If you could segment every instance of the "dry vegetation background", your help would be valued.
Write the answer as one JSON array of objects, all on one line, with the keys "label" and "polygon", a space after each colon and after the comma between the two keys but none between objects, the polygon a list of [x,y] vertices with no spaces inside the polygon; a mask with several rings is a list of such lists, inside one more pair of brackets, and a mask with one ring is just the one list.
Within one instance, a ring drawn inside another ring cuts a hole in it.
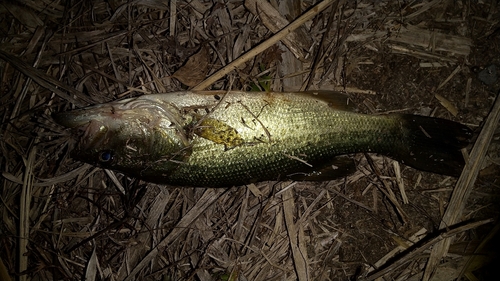
[{"label": "dry vegetation background", "polygon": [[[106,1],[43,1],[19,0],[0,2],[0,121],[0,280],[404,280],[493,280],[498,274],[498,216],[500,211],[498,105],[493,106],[500,84],[497,78],[500,67],[500,6],[496,0],[362,1],[226,1],[182,0]],[[266,182],[242,187],[207,189],[150,184],[72,160],[70,134],[51,120],[52,113],[142,94],[183,90],[190,88],[264,90],[337,89],[349,93],[361,112],[376,114],[399,112],[436,116],[462,122],[481,134],[471,155],[471,163],[460,180],[410,169],[379,155],[352,155],[359,165],[356,174],[333,182]],[[293,33],[257,53],[255,47],[309,10],[311,17]],[[251,54],[214,83],[200,84],[207,78],[244,54]],[[310,8],[319,3],[329,3],[323,11]]]}]

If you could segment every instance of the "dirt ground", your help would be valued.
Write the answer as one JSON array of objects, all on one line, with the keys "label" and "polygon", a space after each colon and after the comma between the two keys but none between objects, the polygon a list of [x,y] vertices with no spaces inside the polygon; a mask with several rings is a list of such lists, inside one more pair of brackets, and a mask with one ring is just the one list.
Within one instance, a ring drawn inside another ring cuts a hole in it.
[{"label": "dirt ground", "polygon": [[[458,206],[449,201],[460,186],[457,178],[424,172],[400,164],[400,173],[392,159],[376,154],[348,155],[357,163],[357,171],[348,177],[328,182],[265,182],[230,188],[177,187],[148,183],[77,161],[71,158],[71,132],[56,124],[50,114],[128,97],[190,89],[220,89],[292,91],[313,89],[338,90],[348,94],[359,112],[370,114],[409,113],[450,119],[469,126],[478,138],[488,117],[500,90],[500,3],[494,0],[474,1],[250,1],[158,1],[83,1],[40,2],[19,0],[0,4],[0,93],[0,170],[0,280],[420,280],[493,280],[498,274],[499,257],[500,171],[500,129],[493,128],[476,167],[479,171]],[[278,40],[202,88],[207,78],[239,58],[256,50],[258,45],[307,12],[313,13],[288,39]],[[440,257],[434,249],[449,234],[449,246]],[[456,222],[443,228],[444,218],[455,208]],[[310,8],[328,2],[324,11]],[[470,153],[475,141],[463,152]]]}]

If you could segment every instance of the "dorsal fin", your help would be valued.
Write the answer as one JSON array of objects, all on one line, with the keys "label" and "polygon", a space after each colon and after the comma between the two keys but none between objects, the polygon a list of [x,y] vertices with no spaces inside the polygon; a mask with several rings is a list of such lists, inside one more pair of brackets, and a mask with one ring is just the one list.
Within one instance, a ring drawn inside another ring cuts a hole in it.
[{"label": "dorsal fin", "polygon": [[[264,92],[268,95],[279,94],[290,94],[302,96],[309,98],[313,98],[324,101],[331,107],[337,110],[346,111],[353,111],[357,108],[351,99],[350,99],[348,95],[343,93],[339,91],[329,90],[310,90],[308,91],[286,92]],[[231,91],[226,91],[216,90],[214,91],[195,91],[197,94],[217,96],[221,97],[226,94],[231,94]],[[263,92],[247,92],[252,94],[265,93]]]},{"label": "dorsal fin", "polygon": [[296,92],[296,94],[303,95],[316,98],[325,102],[332,108],[337,110],[348,111],[354,111],[356,107],[354,103],[350,100],[349,96],[343,93],[338,91],[320,90],[311,90],[307,91],[301,92]]}]

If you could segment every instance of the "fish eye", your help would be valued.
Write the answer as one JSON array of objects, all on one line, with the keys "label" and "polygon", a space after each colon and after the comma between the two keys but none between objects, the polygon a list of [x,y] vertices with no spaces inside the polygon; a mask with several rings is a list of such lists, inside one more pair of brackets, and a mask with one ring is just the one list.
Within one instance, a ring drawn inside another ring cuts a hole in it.
[{"label": "fish eye", "polygon": [[99,153],[98,160],[102,163],[107,163],[112,161],[113,159],[113,152],[109,150],[105,150],[100,152]]}]

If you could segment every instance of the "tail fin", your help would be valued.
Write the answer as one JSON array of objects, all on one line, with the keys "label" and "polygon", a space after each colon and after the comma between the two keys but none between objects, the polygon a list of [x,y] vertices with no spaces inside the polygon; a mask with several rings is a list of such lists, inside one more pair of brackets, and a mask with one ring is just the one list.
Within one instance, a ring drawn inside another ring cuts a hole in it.
[{"label": "tail fin", "polygon": [[418,169],[435,173],[458,177],[461,173],[465,163],[460,149],[466,147],[470,142],[472,135],[472,131],[466,126],[459,123],[444,119],[413,115],[398,115],[403,121],[403,125],[406,137],[401,148],[394,157],[403,163]]}]

